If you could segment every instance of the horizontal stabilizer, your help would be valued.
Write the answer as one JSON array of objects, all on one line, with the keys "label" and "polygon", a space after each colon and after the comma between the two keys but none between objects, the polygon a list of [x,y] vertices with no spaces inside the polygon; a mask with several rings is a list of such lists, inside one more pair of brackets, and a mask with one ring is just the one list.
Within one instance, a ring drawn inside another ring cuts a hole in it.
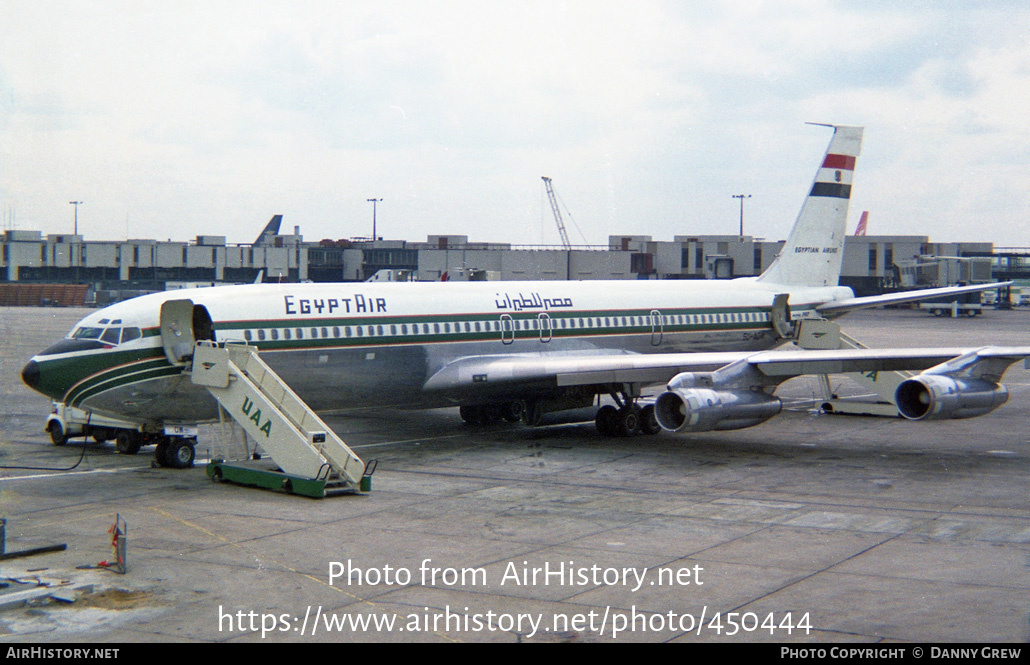
[{"label": "horizontal stabilizer", "polygon": [[873,296],[854,298],[826,303],[815,308],[820,314],[829,315],[839,315],[850,311],[892,304],[897,304],[959,295],[996,289],[1009,286],[1012,282],[986,284],[957,287],[945,287],[902,292]]}]

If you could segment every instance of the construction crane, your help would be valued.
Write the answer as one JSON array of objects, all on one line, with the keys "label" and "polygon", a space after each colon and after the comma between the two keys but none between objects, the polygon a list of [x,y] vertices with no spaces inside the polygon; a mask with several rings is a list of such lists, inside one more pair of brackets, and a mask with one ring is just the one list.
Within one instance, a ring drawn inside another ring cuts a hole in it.
[{"label": "construction crane", "polygon": [[542,179],[544,183],[548,197],[555,219],[556,224],[561,238],[564,249],[571,250],[571,246],[559,208],[551,182],[551,178],[544,176]]}]

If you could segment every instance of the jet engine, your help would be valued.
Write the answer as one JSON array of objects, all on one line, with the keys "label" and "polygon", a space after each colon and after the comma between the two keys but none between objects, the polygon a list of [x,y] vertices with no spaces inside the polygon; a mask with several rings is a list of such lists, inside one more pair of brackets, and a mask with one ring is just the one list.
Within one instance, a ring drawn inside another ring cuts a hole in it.
[{"label": "jet engine", "polygon": [[1002,385],[985,379],[959,378],[938,374],[928,374],[924,373],[902,382],[896,390],[895,401],[901,414],[910,420],[926,420],[967,418],[983,415],[992,411],[1006,402],[1008,398],[1008,390]]},{"label": "jet engine", "polygon": [[660,395],[655,402],[655,414],[659,424],[664,429],[675,432],[695,432],[740,429],[760,424],[780,413],[782,406],[780,399],[759,390],[743,389],[720,389],[697,386],[699,377],[691,372],[675,376],[668,386],[668,390]]}]

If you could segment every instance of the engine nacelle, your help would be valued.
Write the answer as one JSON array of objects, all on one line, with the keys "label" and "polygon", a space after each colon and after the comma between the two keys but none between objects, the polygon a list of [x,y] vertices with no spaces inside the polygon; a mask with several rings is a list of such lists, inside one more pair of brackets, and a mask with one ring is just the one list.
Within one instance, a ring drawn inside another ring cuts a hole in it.
[{"label": "engine nacelle", "polygon": [[670,383],[670,390],[660,395],[655,402],[655,412],[659,425],[666,430],[676,432],[695,432],[740,429],[760,424],[781,412],[782,401],[777,397],[753,390],[719,390],[693,387],[685,388],[674,387]]},{"label": "engine nacelle", "polygon": [[975,417],[989,413],[1006,402],[1008,398],[1008,391],[1003,385],[981,379],[956,378],[944,375],[922,374],[902,382],[896,390],[895,401],[900,413],[906,418],[913,420],[953,419]]}]

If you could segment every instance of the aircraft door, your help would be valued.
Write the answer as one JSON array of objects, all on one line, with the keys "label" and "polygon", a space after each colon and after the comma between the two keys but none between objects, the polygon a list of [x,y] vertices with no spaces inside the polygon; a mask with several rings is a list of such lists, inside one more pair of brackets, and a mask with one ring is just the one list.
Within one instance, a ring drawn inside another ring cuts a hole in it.
[{"label": "aircraft door", "polygon": [[512,317],[506,313],[500,316],[501,336],[501,340],[503,344],[512,344],[515,338],[514,325]]},{"label": "aircraft door", "polygon": [[779,337],[784,339],[792,337],[794,333],[794,326],[791,317],[791,313],[788,301],[790,294],[777,294],[774,298],[771,310],[771,318],[772,326],[775,332]]},{"label": "aircraft door", "polygon": [[183,366],[192,355],[195,343],[194,330],[194,303],[190,300],[169,300],[162,304],[160,312],[160,332],[165,354],[170,363]]},{"label": "aircraft door", "polygon": [[658,346],[661,344],[663,336],[663,318],[661,312],[658,310],[652,310],[650,313],[650,320],[652,332],[651,337],[651,346]]},{"label": "aircraft door", "polygon": [[552,320],[547,313],[542,313],[538,315],[538,322],[541,342],[546,343],[550,341],[552,337]]}]

